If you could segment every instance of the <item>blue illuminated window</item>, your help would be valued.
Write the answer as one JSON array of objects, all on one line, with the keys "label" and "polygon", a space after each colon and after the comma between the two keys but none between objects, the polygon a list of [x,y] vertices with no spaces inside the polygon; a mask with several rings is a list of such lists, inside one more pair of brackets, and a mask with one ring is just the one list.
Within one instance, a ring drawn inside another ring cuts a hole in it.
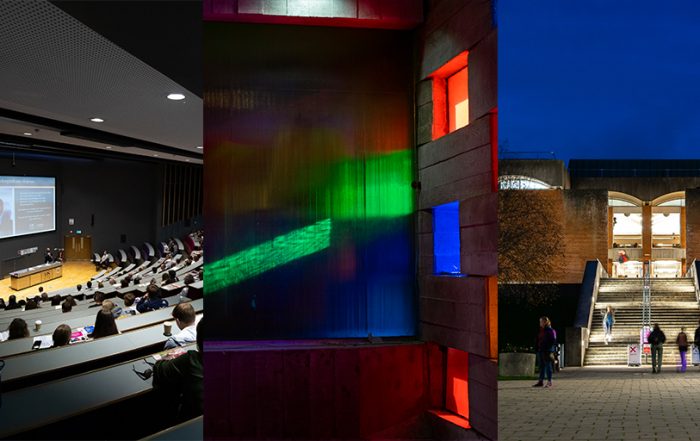
[{"label": "blue illuminated window", "polygon": [[433,208],[433,215],[434,221],[433,236],[435,266],[435,274],[447,274],[454,275],[461,274],[460,251],[459,207],[459,201],[440,205]]}]

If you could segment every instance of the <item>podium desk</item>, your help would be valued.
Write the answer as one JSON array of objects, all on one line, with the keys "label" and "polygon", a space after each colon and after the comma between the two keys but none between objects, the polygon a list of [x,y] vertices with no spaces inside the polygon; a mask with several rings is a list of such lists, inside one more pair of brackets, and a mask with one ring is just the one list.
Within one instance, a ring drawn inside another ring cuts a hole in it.
[{"label": "podium desk", "polygon": [[14,290],[20,290],[58,278],[62,276],[62,262],[54,262],[52,263],[39,265],[20,270],[10,273],[11,281],[11,288]]}]

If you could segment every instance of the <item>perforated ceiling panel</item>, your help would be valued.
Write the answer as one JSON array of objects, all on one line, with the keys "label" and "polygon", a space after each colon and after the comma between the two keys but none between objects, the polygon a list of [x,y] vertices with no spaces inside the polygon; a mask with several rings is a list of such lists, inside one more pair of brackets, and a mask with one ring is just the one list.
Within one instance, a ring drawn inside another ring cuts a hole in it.
[{"label": "perforated ceiling panel", "polygon": [[[0,107],[70,123],[193,152],[202,152],[195,147],[202,145],[202,100],[192,93],[103,37],[47,1],[39,0],[1,0],[0,8]],[[165,98],[169,93],[184,93],[186,100],[174,101]],[[93,117],[103,118],[103,124],[89,121]],[[128,23],[124,23],[124,30],[128,33]],[[63,142],[72,143],[73,139],[67,138]],[[134,154],[142,151],[133,149]],[[42,133],[36,133],[37,140]]]}]

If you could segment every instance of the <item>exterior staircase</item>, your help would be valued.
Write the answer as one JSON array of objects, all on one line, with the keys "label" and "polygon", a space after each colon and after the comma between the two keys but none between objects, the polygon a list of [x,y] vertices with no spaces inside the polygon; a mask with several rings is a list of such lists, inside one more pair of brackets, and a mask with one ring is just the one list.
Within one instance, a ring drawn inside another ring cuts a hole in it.
[{"label": "exterior staircase", "polygon": [[[627,344],[639,343],[639,336],[642,323],[642,301],[643,279],[624,279],[608,278],[601,281],[592,321],[588,347],[584,362],[585,366],[600,365],[627,365]],[[658,323],[668,340],[664,346],[663,365],[668,366],[679,364],[679,356],[675,340],[683,325],[691,345],[700,317],[700,310],[695,294],[693,278],[673,278],[669,279],[651,278],[651,324]],[[615,312],[615,323],[612,334],[614,340],[606,345],[604,339],[603,316],[607,306],[611,306]],[[642,364],[651,364],[651,356],[642,356]],[[690,365],[692,355],[688,352],[687,358]]]}]

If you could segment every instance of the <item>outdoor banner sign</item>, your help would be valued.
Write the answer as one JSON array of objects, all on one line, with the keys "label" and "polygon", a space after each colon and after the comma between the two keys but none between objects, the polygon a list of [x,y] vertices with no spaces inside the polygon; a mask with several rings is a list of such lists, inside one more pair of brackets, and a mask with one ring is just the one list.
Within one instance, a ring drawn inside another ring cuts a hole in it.
[{"label": "outdoor banner sign", "polygon": [[628,366],[641,366],[641,352],[639,344],[631,344],[627,346],[628,350]]}]

